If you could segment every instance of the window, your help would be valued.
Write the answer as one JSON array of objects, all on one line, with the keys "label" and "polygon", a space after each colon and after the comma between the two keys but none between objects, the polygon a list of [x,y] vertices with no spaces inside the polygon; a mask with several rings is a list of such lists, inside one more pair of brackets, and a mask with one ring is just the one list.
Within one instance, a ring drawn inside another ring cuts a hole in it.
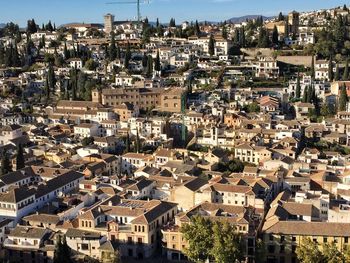
[{"label": "window", "polygon": [[348,243],[348,237],[345,237],[344,239],[344,243]]},{"label": "window", "polygon": [[88,250],[89,248],[88,244],[81,244],[81,249],[84,250]]},{"label": "window", "polygon": [[327,243],[327,237],[324,237],[323,240],[324,243]]},{"label": "window", "polygon": [[285,249],[285,247],[286,246],[282,245],[280,247],[280,253],[284,253]]},{"label": "window", "polygon": [[269,240],[272,241],[273,241],[273,235],[271,233],[269,236]]}]

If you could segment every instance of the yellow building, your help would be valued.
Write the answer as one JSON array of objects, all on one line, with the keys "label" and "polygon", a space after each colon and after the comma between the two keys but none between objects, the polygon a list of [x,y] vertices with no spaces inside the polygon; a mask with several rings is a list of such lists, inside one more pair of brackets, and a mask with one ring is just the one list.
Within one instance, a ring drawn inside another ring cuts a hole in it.
[{"label": "yellow building", "polygon": [[279,21],[275,22],[270,22],[265,25],[266,29],[270,31],[274,31],[273,30],[276,25],[277,30],[279,34],[285,34],[286,26],[286,22],[284,21]]},{"label": "yellow building", "polygon": [[266,255],[267,263],[290,263],[299,262],[295,253],[297,248],[302,242],[304,238],[309,238],[318,244],[321,251],[323,243],[335,243],[339,251],[343,251],[344,247],[349,245],[350,229],[350,223],[311,222],[301,221],[278,221],[278,219],[274,222],[265,223],[262,230],[264,243],[266,250]]}]

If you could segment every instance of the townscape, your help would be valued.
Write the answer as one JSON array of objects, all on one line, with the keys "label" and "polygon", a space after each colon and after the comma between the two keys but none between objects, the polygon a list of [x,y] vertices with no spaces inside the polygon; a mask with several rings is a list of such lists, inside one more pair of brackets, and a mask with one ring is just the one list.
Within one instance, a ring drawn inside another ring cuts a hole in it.
[{"label": "townscape", "polygon": [[350,74],[349,69],[350,47],[350,10],[345,6],[306,12],[292,11],[271,17],[258,16],[220,22],[192,21],[148,21],[147,17],[136,21],[120,21],[112,14],[105,14],[103,24],[73,23],[56,26],[53,20],[39,26],[32,18],[24,29],[11,22],[3,25],[0,30],[0,262],[103,262],[264,262],[268,263],[325,262],[350,262]]}]

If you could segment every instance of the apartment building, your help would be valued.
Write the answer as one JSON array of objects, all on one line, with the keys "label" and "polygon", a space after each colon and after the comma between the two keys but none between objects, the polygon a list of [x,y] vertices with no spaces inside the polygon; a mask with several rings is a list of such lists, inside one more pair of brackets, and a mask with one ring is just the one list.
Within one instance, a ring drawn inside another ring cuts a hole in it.
[{"label": "apartment building", "polygon": [[[155,200],[148,201],[123,199],[117,196],[108,199],[101,204],[93,208],[78,216],[79,229],[83,231],[86,230],[97,233],[103,233],[109,241],[118,243],[121,256],[141,259],[150,257],[156,249],[160,238],[160,228],[175,218],[177,211],[177,205],[173,203]],[[95,249],[99,249],[96,245]]]},{"label": "apartment building", "polygon": [[258,165],[263,161],[268,160],[270,160],[272,156],[272,152],[265,147],[259,146],[255,146],[251,145],[248,143],[244,143],[240,145],[239,145],[234,149],[235,153],[235,157],[243,162],[249,162]]}]

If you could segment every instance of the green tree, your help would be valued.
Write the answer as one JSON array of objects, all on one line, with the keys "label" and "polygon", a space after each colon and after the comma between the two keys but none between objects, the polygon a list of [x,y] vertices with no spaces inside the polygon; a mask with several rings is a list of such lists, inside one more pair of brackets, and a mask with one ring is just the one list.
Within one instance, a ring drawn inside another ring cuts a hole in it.
[{"label": "green tree", "polygon": [[340,95],[339,100],[339,111],[346,111],[346,106],[349,99],[348,98],[345,82],[343,86],[342,86]]},{"label": "green tree", "polygon": [[257,102],[253,102],[244,107],[244,110],[249,113],[256,112],[260,112],[260,107],[258,103]]},{"label": "green tree", "polygon": [[189,247],[186,249],[184,251],[187,257],[191,260],[196,262],[200,260],[204,261],[208,259],[211,253],[211,249],[213,245],[213,236],[212,223],[211,221],[200,216],[195,216],[191,218],[191,223],[183,225],[181,228],[181,232],[183,233],[183,237],[188,241]]},{"label": "green tree", "polygon": [[344,246],[344,248],[343,253],[345,262],[350,262],[350,246],[348,245],[349,246]]},{"label": "green tree", "polygon": [[5,151],[4,150],[3,155],[1,161],[1,171],[0,169],[1,175],[4,175],[12,171],[12,166],[7,152]]},{"label": "green tree", "polygon": [[67,245],[65,236],[64,235],[62,239],[60,235],[58,235],[55,246],[54,256],[53,263],[69,263],[73,262],[71,258],[71,251],[68,245]]},{"label": "green tree", "polygon": [[213,36],[214,35],[210,35],[208,47],[208,52],[210,56],[213,56],[215,53],[215,40]]},{"label": "green tree", "polygon": [[96,70],[97,66],[98,66],[96,62],[91,58],[89,59],[85,62],[85,67],[87,70],[91,70],[92,71]]},{"label": "green tree", "polygon": [[211,250],[211,255],[215,258],[215,262],[222,263],[239,262],[243,259],[242,246],[243,241],[241,234],[237,233],[235,226],[230,224],[226,221],[224,223],[218,222],[213,223],[213,247]]},{"label": "green tree", "polygon": [[335,263],[344,262],[345,258],[343,254],[339,251],[335,243],[333,242],[331,243],[327,243],[323,244],[322,255],[323,253],[323,259],[325,263]]},{"label": "green tree", "polygon": [[92,145],[94,142],[94,138],[92,137],[85,137],[84,139],[83,137],[81,144],[82,142],[82,146],[85,146],[83,147],[90,145]]},{"label": "green tree", "polygon": [[176,27],[176,23],[174,18],[171,18],[169,23],[169,27]]},{"label": "green tree", "polygon": [[22,144],[19,144],[17,149],[16,162],[16,168],[17,170],[21,169],[25,167],[25,162],[23,148]]},{"label": "green tree", "polygon": [[37,26],[34,19],[30,19],[32,20],[28,20],[27,23],[27,32],[28,34],[32,34],[37,32]]},{"label": "green tree", "polygon": [[50,20],[47,25],[46,23],[45,30],[46,30],[51,32],[55,30],[54,29]]},{"label": "green tree", "polygon": [[238,173],[239,173],[243,172],[244,168],[244,164],[238,159],[234,158],[236,159],[234,159],[230,161],[229,160],[228,168],[231,172]]},{"label": "green tree", "polygon": [[303,238],[301,244],[297,247],[296,251],[297,257],[301,262],[306,263],[311,263],[322,262],[322,254],[318,247],[317,243],[313,242],[310,238]]},{"label": "green tree", "polygon": [[269,41],[269,36],[267,31],[264,27],[260,27],[258,39],[258,43],[257,47],[260,48],[268,48],[270,44]]}]

